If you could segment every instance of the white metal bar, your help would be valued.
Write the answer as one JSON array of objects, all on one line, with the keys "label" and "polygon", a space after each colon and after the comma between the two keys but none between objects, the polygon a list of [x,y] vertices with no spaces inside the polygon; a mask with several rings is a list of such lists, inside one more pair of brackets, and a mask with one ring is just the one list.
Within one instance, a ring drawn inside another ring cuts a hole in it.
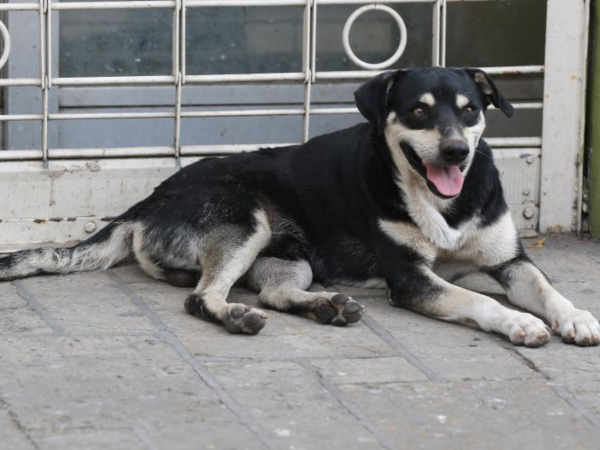
[{"label": "white metal bar", "polygon": [[52,44],[51,37],[51,25],[52,17],[51,10],[52,0],[40,0],[40,19],[39,23],[40,29],[40,76],[42,80],[42,123],[41,130],[42,136],[41,140],[43,159],[46,163],[48,157],[48,99],[51,80],[51,65],[52,61],[51,54],[51,48]]},{"label": "white metal bar", "polygon": [[[173,156],[173,147],[163,146],[165,147],[146,147],[124,148],[105,148],[83,149],[49,149],[49,157],[53,159],[69,159],[92,158],[108,158],[133,157]],[[1,157],[2,152],[0,152]]]},{"label": "white metal bar", "polygon": [[528,66],[511,66],[489,67],[481,67],[481,69],[485,71],[491,75],[513,75],[536,74],[540,74],[544,73],[545,69],[544,65],[530,65]]},{"label": "white metal bar", "polygon": [[182,0],[177,0],[177,5],[173,13],[173,74],[176,80],[174,112],[175,119],[174,122],[174,149],[175,157],[178,158],[180,149],[181,117],[182,85],[181,63],[180,52],[180,42],[186,38],[181,36],[181,26]]},{"label": "white metal bar", "polygon": [[[176,118],[176,112],[135,112],[113,113],[61,113],[49,114],[49,120],[94,120],[105,119],[109,120],[120,119],[165,119]],[[260,109],[238,110],[200,111],[182,111],[180,114],[181,118],[200,118],[223,117],[271,116],[286,115],[303,115],[306,110],[298,108],[299,109]],[[30,120],[24,118],[23,120]]]},{"label": "white metal bar", "polygon": [[60,77],[51,79],[54,86],[72,87],[79,86],[100,86],[123,85],[150,85],[155,84],[162,85],[166,84],[175,85],[175,77],[172,75],[160,75],[158,76],[134,76],[112,77]]},{"label": "white metal bar", "polygon": [[[48,113],[48,119],[52,121],[57,120],[92,120],[137,119],[164,119],[177,118],[177,112],[120,112],[116,113],[112,112],[100,113]],[[306,108],[287,108],[285,109],[258,109],[236,110],[202,111],[183,111],[179,113],[181,118],[237,117],[306,115]],[[319,107],[314,108],[309,105],[309,114],[315,115],[355,114],[359,112],[356,107],[348,107],[326,108]],[[43,119],[43,114],[23,114],[21,115],[0,115],[0,121],[26,121],[39,120]],[[513,108],[521,110],[534,110],[543,108],[543,102],[524,102],[522,103],[513,103]],[[489,109],[497,109],[490,105]]]},{"label": "white metal bar", "polygon": [[43,159],[45,162],[48,158],[48,88],[44,87],[42,91],[42,145]]},{"label": "white metal bar", "polygon": [[175,118],[175,112],[125,112],[123,113],[59,113],[49,114],[49,120],[99,120],[104,119],[108,120],[117,119],[156,119]]},{"label": "white metal bar", "polygon": [[10,114],[8,115],[0,115],[0,122],[11,121],[25,121],[40,120],[44,119],[42,114]]},{"label": "white metal bar", "polygon": [[436,0],[433,6],[432,31],[432,66],[440,66],[440,38],[439,34],[441,29],[440,23],[441,24],[440,10],[441,6],[441,0]]},{"label": "white metal bar", "polygon": [[345,114],[352,114],[359,113],[359,110],[355,107],[339,107],[337,108],[315,108],[311,109],[311,114],[316,115],[324,115]]},{"label": "white metal bar", "polygon": [[109,9],[147,9],[174,8],[176,5],[176,1],[172,0],[151,0],[149,1],[113,1],[91,2],[56,2],[51,5],[51,10],[86,10]]},{"label": "white metal bar", "polygon": [[[358,80],[370,78],[385,72],[386,71],[374,71],[366,70],[364,71],[316,71],[315,76],[316,80]],[[496,75],[500,76],[507,75],[536,74],[544,73],[544,65],[532,65],[530,66],[517,66],[495,67],[486,67],[480,68],[491,75]]]},{"label": "white metal bar", "polygon": [[493,148],[493,155],[495,160],[504,159],[515,159],[515,157],[525,157],[529,156],[536,157],[541,157],[541,147],[531,147],[523,146],[521,147],[513,147],[497,148]]},{"label": "white metal bar", "polygon": [[238,110],[210,111],[190,111],[182,112],[181,116],[185,118],[198,117],[234,117],[257,116],[301,115],[305,114],[305,108],[300,109],[272,109]]},{"label": "white metal bar", "polygon": [[45,56],[46,60],[44,66],[45,72],[42,78],[44,79],[44,85],[47,89],[51,88],[53,82],[52,77],[52,41],[51,37],[52,31],[52,13],[51,15],[52,0],[43,0],[44,4],[45,26],[45,33],[46,37],[45,46]]},{"label": "white metal bar", "polygon": [[311,81],[313,84],[316,80],[316,70],[317,72],[316,63],[316,54],[317,48],[316,44],[317,36],[316,29],[317,31],[317,20],[318,0],[313,0],[312,4],[311,25],[311,43],[310,47],[311,57],[310,63],[311,71]]},{"label": "white metal bar", "polygon": [[187,7],[193,8],[204,7],[245,7],[268,6],[304,6],[306,2],[305,0],[187,0]]},{"label": "white metal bar", "polygon": [[19,86],[23,86],[42,87],[42,80],[38,78],[16,78],[14,79],[0,79],[0,87]]},{"label": "white metal bar", "polygon": [[300,143],[269,143],[265,144],[251,144],[217,145],[194,145],[182,146],[181,151],[181,156],[193,156],[216,155],[220,155],[235,154],[244,151],[254,151],[263,148],[275,148],[296,145],[300,145]]},{"label": "white metal bar", "polygon": [[[513,102],[512,105],[514,109],[524,110],[528,110],[543,109],[544,104],[542,103],[544,102]],[[487,108],[491,110],[496,109],[497,109],[495,106],[491,105]]]},{"label": "white metal bar", "polygon": [[40,3],[0,3],[0,11],[40,11]]},{"label": "white metal bar", "polygon": [[186,84],[186,34],[187,12],[187,0],[182,0],[181,23],[181,71],[181,84],[184,85]]},{"label": "white metal bar", "polygon": [[[100,148],[78,149],[49,149],[49,159],[58,159],[115,158],[160,157],[173,157],[173,148],[169,146],[155,147]],[[262,144],[216,145],[195,145],[181,146],[180,156],[196,156],[236,154],[245,151],[253,151],[263,148],[273,148],[297,145],[302,143],[267,143]],[[494,155],[501,156],[505,150],[531,151],[534,156],[539,156],[541,142],[541,138],[489,138],[485,140],[494,150]],[[0,152],[0,161],[31,160],[43,160],[43,154],[42,150],[8,150]]]},{"label": "white metal bar", "polygon": [[31,160],[43,160],[43,154],[42,150],[4,150],[0,152],[0,161],[8,161]]},{"label": "white metal bar", "polygon": [[176,4],[173,13],[173,18],[172,49],[172,74],[175,80],[176,85],[179,81],[178,79],[180,67],[180,57],[179,46],[181,38],[180,33],[180,20],[181,0],[176,0]]},{"label": "white metal bar", "polygon": [[304,106],[303,123],[302,142],[308,141],[309,135],[311,101],[312,76],[311,55],[311,38],[312,34],[311,29],[312,22],[311,15],[311,0],[306,0],[303,24],[303,42],[302,55],[303,59],[302,64],[305,75],[304,83]]},{"label": "white metal bar", "polygon": [[[52,84],[56,86],[94,86],[129,85],[175,84],[175,77],[171,75],[139,76],[111,77],[52,78]],[[302,81],[306,78],[303,72],[285,73],[245,74],[197,75],[186,75],[186,83],[210,84],[244,82],[268,82]],[[385,71],[366,71],[359,71],[315,72],[316,79],[329,80],[368,79]],[[500,67],[482,68],[492,75],[536,74],[544,72],[544,66],[515,66],[513,67]],[[39,81],[35,79],[25,79],[28,85],[38,85]],[[24,83],[1,83],[9,80],[0,80],[0,86],[11,85],[24,85]]]},{"label": "white metal bar", "polygon": [[502,137],[500,138],[485,138],[485,140],[492,148],[519,147],[541,147],[542,143],[542,139],[539,137]]},{"label": "white metal bar", "polygon": [[237,74],[207,75],[186,75],[186,83],[224,83],[247,82],[264,82],[271,81],[275,82],[292,81],[304,81],[306,75],[302,72],[288,73],[281,73]]},{"label": "white metal bar", "polygon": [[440,50],[439,48],[440,56],[440,64],[442,67],[446,67],[446,49],[447,27],[446,29],[447,21],[447,6],[446,4],[447,0],[442,0],[441,9],[441,17],[440,40]]}]

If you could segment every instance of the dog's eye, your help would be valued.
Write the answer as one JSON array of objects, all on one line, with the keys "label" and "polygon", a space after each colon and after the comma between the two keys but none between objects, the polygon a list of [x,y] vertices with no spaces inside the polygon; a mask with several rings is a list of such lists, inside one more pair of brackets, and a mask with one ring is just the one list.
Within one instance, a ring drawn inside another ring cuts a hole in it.
[{"label": "dog's eye", "polygon": [[471,113],[475,111],[476,109],[474,105],[470,104],[468,105],[467,105],[463,108],[463,112],[466,113]]},{"label": "dog's eye", "polygon": [[417,107],[412,110],[412,114],[413,114],[418,117],[421,117],[425,115],[425,111],[424,108],[420,107]]}]

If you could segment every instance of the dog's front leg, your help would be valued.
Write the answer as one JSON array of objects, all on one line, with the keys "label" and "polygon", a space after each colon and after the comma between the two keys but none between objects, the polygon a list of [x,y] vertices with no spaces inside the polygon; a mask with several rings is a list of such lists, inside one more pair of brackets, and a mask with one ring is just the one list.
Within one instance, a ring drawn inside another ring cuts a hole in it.
[{"label": "dog's front leg", "polygon": [[548,328],[541,320],[530,314],[516,311],[505,307],[490,297],[467,290],[447,282],[436,275],[428,267],[417,267],[415,271],[409,274],[405,273],[387,280],[390,287],[390,303],[395,306],[407,308],[423,314],[447,321],[476,325],[485,331],[497,332],[508,337],[512,343],[532,347],[538,347],[548,342],[550,335]]},{"label": "dog's front leg", "polygon": [[520,312],[504,307],[492,298],[458,287],[444,280],[433,272],[432,267],[435,256],[435,248],[426,241],[416,239],[406,240],[408,229],[404,229],[402,234],[389,232],[376,235],[376,249],[381,269],[389,288],[389,298],[392,305],[408,309],[443,320],[466,324],[475,325],[486,331],[496,332],[506,336],[515,344],[537,347],[546,343],[550,337],[548,327],[539,319],[530,314]]},{"label": "dog's front leg", "polygon": [[573,304],[559,293],[551,284],[539,268],[538,268],[523,254],[509,262],[498,266],[488,271],[496,279],[505,287],[509,300],[514,304],[545,318],[552,326],[553,331],[561,335],[563,340],[568,343],[574,343],[580,346],[591,346],[600,344],[600,326],[597,320],[587,311],[575,308]]}]

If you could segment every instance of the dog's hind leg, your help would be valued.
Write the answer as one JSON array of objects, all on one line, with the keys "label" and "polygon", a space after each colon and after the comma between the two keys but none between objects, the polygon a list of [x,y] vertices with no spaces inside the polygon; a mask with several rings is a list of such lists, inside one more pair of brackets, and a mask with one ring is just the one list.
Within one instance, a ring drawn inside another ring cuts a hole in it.
[{"label": "dog's hind leg", "polygon": [[208,234],[202,241],[202,247],[200,253],[200,261],[202,268],[202,275],[199,283],[193,294],[186,299],[185,306],[187,312],[206,320],[224,325],[230,333],[257,334],[265,325],[267,316],[264,312],[243,304],[228,304],[226,300],[230,290],[234,283],[246,273],[262,249],[268,244],[271,234],[265,213],[261,209],[254,214],[255,222],[251,229],[238,225],[223,225]]},{"label": "dog's hind leg", "polygon": [[357,322],[361,319],[364,308],[358,302],[343,294],[332,292],[306,292],[312,282],[313,274],[309,263],[305,260],[294,261],[276,258],[262,257],[256,260],[248,272],[247,281],[247,286],[259,293],[259,301],[262,306],[284,312],[294,313],[302,315],[325,324],[331,324],[341,326]]}]

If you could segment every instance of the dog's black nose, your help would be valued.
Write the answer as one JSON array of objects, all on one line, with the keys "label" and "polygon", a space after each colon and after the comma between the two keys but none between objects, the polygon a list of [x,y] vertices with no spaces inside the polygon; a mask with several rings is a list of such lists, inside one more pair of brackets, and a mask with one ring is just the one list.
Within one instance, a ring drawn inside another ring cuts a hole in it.
[{"label": "dog's black nose", "polygon": [[440,147],[441,154],[445,161],[450,164],[457,165],[464,161],[467,157],[469,153],[469,148],[467,143],[461,140],[450,140],[452,141],[443,142]]}]

